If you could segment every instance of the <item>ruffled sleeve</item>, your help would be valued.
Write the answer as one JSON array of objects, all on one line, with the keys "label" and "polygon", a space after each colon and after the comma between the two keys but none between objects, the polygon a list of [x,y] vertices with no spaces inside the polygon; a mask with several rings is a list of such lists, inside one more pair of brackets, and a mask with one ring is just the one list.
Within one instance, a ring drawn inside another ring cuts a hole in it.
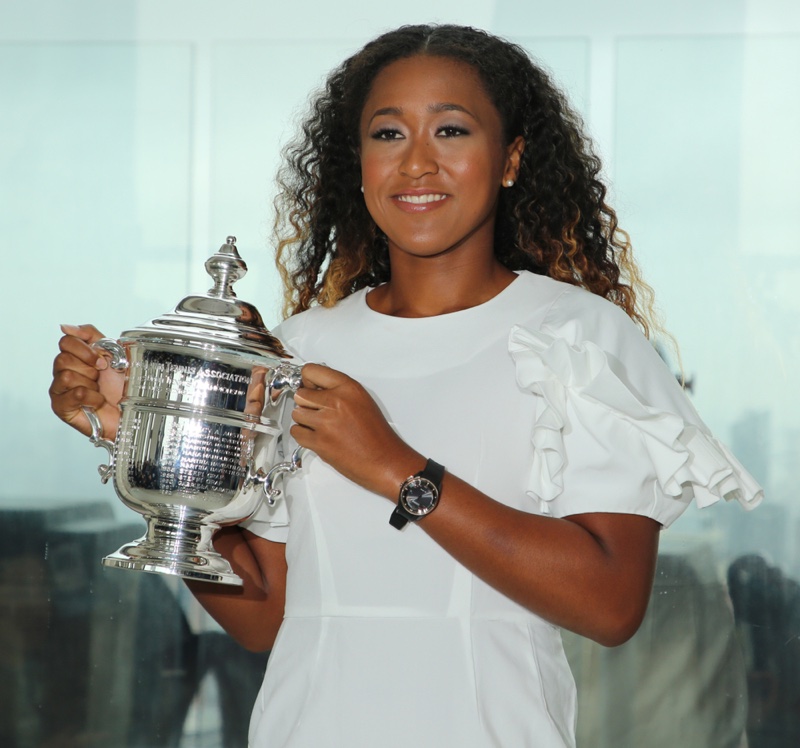
[{"label": "ruffled sleeve", "polygon": [[660,358],[637,330],[641,343],[620,346],[615,354],[588,340],[571,340],[546,328],[531,330],[516,326],[511,331],[508,347],[515,364],[518,385],[538,398],[537,415],[532,429],[533,461],[527,493],[540,502],[542,512],[559,517],[588,512],[622,512],[650,516],[666,527],[679,516],[693,498],[701,508],[722,499],[739,501],[746,509],[756,506],[763,499],[763,490],[722,443],[712,436]]}]

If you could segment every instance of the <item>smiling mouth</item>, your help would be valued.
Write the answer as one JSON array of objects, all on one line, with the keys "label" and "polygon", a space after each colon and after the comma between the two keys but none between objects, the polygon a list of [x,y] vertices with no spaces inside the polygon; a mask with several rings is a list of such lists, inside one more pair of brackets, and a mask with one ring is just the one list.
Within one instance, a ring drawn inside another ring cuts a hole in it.
[{"label": "smiling mouth", "polygon": [[447,198],[447,195],[443,194],[429,193],[430,194],[416,195],[409,195],[407,194],[399,195],[395,198],[399,201],[412,204],[427,204],[441,201]]}]

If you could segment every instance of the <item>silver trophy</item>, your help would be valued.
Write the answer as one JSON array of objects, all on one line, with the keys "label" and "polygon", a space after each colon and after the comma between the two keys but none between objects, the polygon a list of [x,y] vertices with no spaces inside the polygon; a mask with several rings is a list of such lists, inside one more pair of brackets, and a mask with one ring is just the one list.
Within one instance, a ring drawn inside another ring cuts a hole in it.
[{"label": "silver trophy", "polygon": [[94,344],[114,368],[125,372],[120,422],[115,443],[105,439],[95,412],[85,409],[93,428],[91,442],[109,451],[109,463],[98,468],[104,484],[112,476],[116,492],[125,505],[145,516],[147,533],[102,560],[106,566],[175,575],[190,579],[238,585],[243,584],[228,562],[214,549],[210,538],[221,525],[239,522],[252,515],[262,500],[272,505],[279,497],[278,478],[301,468],[301,449],[297,449],[285,460],[280,457],[282,422],[289,394],[300,386],[300,366],[291,363],[280,341],[265,328],[259,312],[251,305],[237,299],[231,285],[248,271],[235,246],[233,236],[204,265],[215,283],[207,294],[184,298],[173,311],[122,334],[119,340],[104,339]]}]

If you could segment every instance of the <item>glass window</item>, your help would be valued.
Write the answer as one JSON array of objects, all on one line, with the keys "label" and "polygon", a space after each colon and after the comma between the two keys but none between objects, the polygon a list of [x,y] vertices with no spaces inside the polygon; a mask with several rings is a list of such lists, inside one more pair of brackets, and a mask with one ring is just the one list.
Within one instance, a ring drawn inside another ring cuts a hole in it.
[{"label": "glass window", "polygon": [[[142,532],[142,523],[97,478],[96,467],[106,455],[51,416],[46,396],[60,323],[94,322],[111,336],[171,309],[183,295],[209,287],[202,263],[233,233],[251,272],[236,288],[239,296],[258,305],[270,327],[279,319],[280,290],[269,247],[275,169],[307,94],[333,65],[385,27],[428,18],[428,6],[367,18],[358,2],[333,17],[290,7],[232,16],[223,28],[207,1],[196,3],[191,25],[175,11],[141,0],[112,15],[100,2],[81,2],[70,12],[45,0],[0,10],[0,234],[3,238],[5,353],[0,382],[0,585],[0,744],[22,748],[91,746],[207,748],[244,745],[250,710],[267,658],[245,652],[218,629],[174,579],[103,569],[99,559]],[[566,646],[580,692],[579,745],[587,747],[789,748],[800,744],[800,520],[793,500],[800,445],[800,401],[792,374],[800,369],[800,248],[794,231],[800,203],[795,174],[800,173],[800,13],[775,0],[637,5],[574,2],[563,7],[475,0],[452,10],[456,19],[514,37],[554,72],[595,135],[613,187],[612,199],[682,356],[662,346],[676,374],[683,366],[691,396],[708,424],[767,489],[768,501],[751,515],[732,505],[690,512],[663,536],[651,604],[642,629],[624,646],[609,650],[567,633]]]}]

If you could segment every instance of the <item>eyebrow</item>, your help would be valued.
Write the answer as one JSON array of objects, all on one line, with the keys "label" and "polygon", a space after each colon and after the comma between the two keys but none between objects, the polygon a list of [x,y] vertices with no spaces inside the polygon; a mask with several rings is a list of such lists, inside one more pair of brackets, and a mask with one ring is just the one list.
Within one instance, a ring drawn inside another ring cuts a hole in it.
[{"label": "eyebrow", "polygon": [[[464,107],[458,104],[449,102],[442,102],[428,105],[427,110],[429,113],[436,114],[448,111],[457,111],[465,113],[474,119],[477,119],[471,111]],[[369,120],[370,124],[374,118],[380,116],[401,116],[403,112],[402,108],[396,107],[384,107],[376,110]]]}]

